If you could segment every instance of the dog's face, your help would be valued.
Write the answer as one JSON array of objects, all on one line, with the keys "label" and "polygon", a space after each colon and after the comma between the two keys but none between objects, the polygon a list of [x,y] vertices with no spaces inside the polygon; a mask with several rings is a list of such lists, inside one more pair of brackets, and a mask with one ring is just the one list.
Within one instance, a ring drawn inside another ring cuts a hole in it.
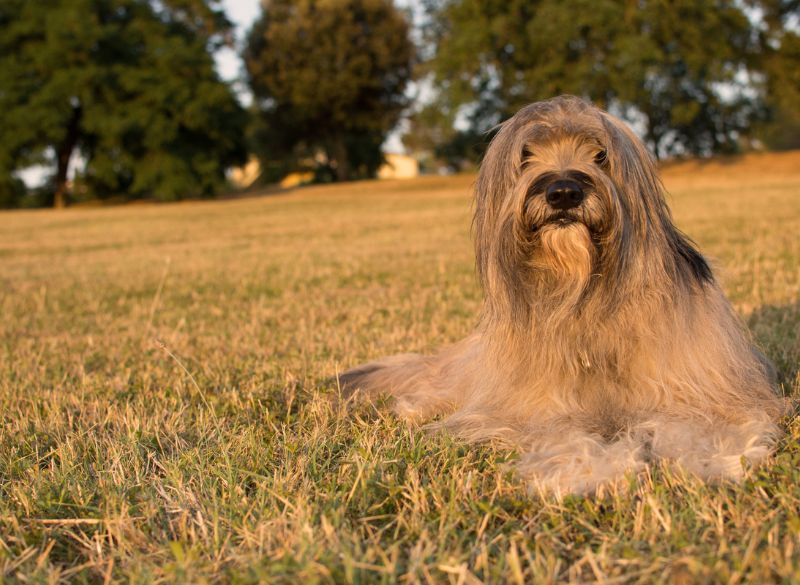
[{"label": "dog's face", "polygon": [[521,222],[529,231],[532,239],[540,239],[543,233],[552,230],[570,230],[578,227],[586,230],[597,240],[609,225],[619,218],[616,190],[608,173],[608,143],[603,132],[598,129],[591,133],[573,133],[570,128],[562,128],[541,124],[533,124],[528,130],[529,136],[522,153],[516,197],[520,204],[519,213]]},{"label": "dog's face", "polygon": [[527,267],[549,277],[563,287],[574,289],[585,287],[602,253],[602,248],[612,232],[617,231],[624,220],[615,187],[609,173],[608,140],[599,118],[590,111],[561,123],[546,119],[534,120],[521,131],[524,144],[513,194],[516,238],[528,259]]},{"label": "dog's face", "polygon": [[620,285],[635,271],[650,270],[672,271],[676,278],[684,278],[693,270],[708,270],[703,261],[673,226],[653,159],[639,139],[621,121],[576,97],[561,97],[527,106],[502,125],[484,159],[476,188],[475,239],[478,270],[489,300],[505,296],[507,310],[515,311],[530,301],[533,285],[538,294],[553,293],[553,298],[572,296],[577,300],[593,281],[606,285],[609,294],[620,294]]}]

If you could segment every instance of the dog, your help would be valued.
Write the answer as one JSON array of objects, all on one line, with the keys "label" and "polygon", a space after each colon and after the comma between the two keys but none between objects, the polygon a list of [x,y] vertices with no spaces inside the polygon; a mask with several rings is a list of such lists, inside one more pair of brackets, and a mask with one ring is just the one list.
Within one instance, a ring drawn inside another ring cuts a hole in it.
[{"label": "dog", "polygon": [[741,479],[748,466],[768,457],[780,433],[776,423],[786,408],[775,390],[774,368],[754,344],[717,283],[707,260],[673,223],[655,162],[643,144],[622,121],[577,97],[563,96],[526,106],[500,126],[485,155],[475,187],[474,235],[477,271],[485,299],[476,329],[466,338],[432,356],[402,354],[357,367],[338,376],[344,395],[390,396],[394,412],[413,423],[440,417],[431,427],[447,429],[468,442],[499,440],[520,450],[517,469],[535,490],[555,494],[593,494],[658,460],[670,460],[703,479]]}]

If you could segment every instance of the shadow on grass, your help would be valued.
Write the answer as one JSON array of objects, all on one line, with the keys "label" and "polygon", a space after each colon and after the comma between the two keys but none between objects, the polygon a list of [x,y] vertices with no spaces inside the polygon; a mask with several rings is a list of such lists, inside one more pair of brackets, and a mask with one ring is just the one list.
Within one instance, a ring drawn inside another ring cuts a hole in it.
[{"label": "shadow on grass", "polygon": [[765,305],[754,310],[752,314],[748,317],[747,322],[756,342],[773,362],[777,368],[778,380],[785,394],[796,399],[800,398],[800,330],[800,302],[783,305]]}]

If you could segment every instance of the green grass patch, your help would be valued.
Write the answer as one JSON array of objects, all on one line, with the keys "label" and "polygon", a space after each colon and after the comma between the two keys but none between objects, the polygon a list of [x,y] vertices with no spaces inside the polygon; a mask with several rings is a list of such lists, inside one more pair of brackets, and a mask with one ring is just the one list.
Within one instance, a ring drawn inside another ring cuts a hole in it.
[{"label": "green grass patch", "polygon": [[[463,336],[474,326],[480,303],[469,235],[471,177],[310,188],[285,195],[220,202],[0,214],[0,575],[12,582],[400,582],[753,582],[800,582],[800,425],[787,419],[787,434],[773,460],[739,485],[705,485],[670,467],[656,467],[625,491],[597,500],[571,497],[559,503],[530,496],[512,473],[513,452],[494,446],[468,447],[445,436],[408,428],[382,408],[362,405],[346,413],[335,405],[331,375],[361,361],[403,351],[429,351]],[[760,344],[777,365],[783,393],[800,396],[800,173],[764,177],[752,172],[731,180],[730,167],[666,176],[676,220],[715,261],[725,289]]]}]

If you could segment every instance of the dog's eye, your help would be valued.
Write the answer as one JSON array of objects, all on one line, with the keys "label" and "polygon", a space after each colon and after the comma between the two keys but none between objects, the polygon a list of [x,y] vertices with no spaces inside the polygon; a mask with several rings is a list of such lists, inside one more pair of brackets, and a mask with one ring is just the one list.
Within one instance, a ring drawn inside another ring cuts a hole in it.
[{"label": "dog's eye", "polygon": [[529,146],[526,145],[523,149],[522,154],[522,158],[523,162],[527,162],[526,161],[534,156],[534,154],[532,150]]},{"label": "dog's eye", "polygon": [[594,156],[594,161],[597,165],[601,166],[605,166],[608,162],[607,157],[607,153],[605,150],[601,150]]}]

